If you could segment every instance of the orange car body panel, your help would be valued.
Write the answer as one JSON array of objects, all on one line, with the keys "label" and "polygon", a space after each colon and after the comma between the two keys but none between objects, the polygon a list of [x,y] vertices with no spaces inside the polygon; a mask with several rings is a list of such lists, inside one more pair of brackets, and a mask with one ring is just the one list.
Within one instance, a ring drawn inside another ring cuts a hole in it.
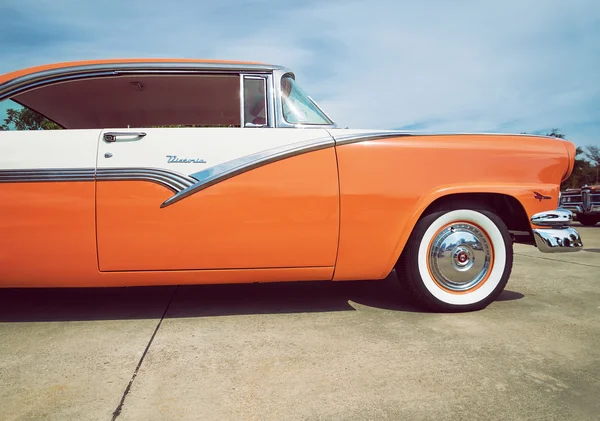
[{"label": "orange car body panel", "polygon": [[173,195],[171,191],[157,184],[140,181],[101,181],[97,183],[99,263],[101,271],[142,270],[221,269],[241,269],[303,267],[334,267],[337,250],[339,219],[338,181],[334,148],[330,148],[300,155],[264,166],[229,179],[196,193],[172,206],[160,208],[161,203]]},{"label": "orange car body panel", "polygon": [[[266,165],[224,181],[194,195],[175,206],[160,209],[158,205],[173,193],[161,186],[141,181],[115,181],[0,184],[0,219],[3,235],[0,239],[0,263],[3,287],[45,287],[106,286],[325,280],[382,279],[391,271],[420,215],[436,198],[459,193],[501,193],[517,198],[529,216],[556,207],[560,181],[570,173],[571,143],[534,137],[443,135],[439,136],[404,136],[353,143],[304,154]],[[534,191],[554,198],[542,201],[535,198]]]},{"label": "orange car body panel", "polygon": [[93,182],[46,182],[42,183],[0,183],[0,225],[2,234],[0,238],[0,279],[2,287],[31,286],[83,286],[94,283],[94,277],[97,273],[96,234],[94,225],[95,215],[94,205],[95,197]]},{"label": "orange car body panel", "polygon": [[[258,282],[308,280],[331,280],[337,251],[339,219],[338,183],[334,149],[330,148],[298,156],[268,165],[227,180],[192,196],[176,205],[161,209],[160,204],[174,193],[157,184],[139,181],[0,183],[0,226],[3,234],[0,238],[0,267],[2,271],[1,287],[66,287]],[[96,193],[100,199],[98,203],[98,238],[96,238],[96,213],[94,207]]]},{"label": "orange car body panel", "polygon": [[[386,277],[392,269],[421,214],[437,199],[446,195],[464,193],[499,193],[515,197],[522,205],[529,217],[537,212],[557,208],[560,181],[568,175],[569,159],[565,149],[566,142],[539,137],[488,135],[443,135],[437,136],[408,136],[367,141],[337,146],[340,183],[341,207],[340,242],[334,280],[377,279]],[[538,201],[534,196],[534,191],[551,196],[553,200]]]}]

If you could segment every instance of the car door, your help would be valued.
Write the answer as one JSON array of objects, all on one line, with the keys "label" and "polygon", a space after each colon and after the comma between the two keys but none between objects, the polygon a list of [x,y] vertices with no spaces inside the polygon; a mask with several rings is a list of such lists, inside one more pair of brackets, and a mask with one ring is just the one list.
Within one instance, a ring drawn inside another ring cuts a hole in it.
[{"label": "car door", "polygon": [[15,125],[7,123],[0,130],[0,233],[0,283],[4,286],[49,286],[72,285],[83,280],[92,271],[97,270],[94,204],[94,176],[97,146],[101,130],[45,130],[40,121],[45,125],[60,127],[44,119],[34,111],[12,101],[0,102],[0,121],[16,121]]},{"label": "car door", "polygon": [[99,143],[97,162],[97,231],[100,271],[142,271],[308,267],[334,267],[337,249],[339,216],[337,167],[333,141],[327,131],[322,129],[279,129],[265,126],[266,120],[255,119],[245,127],[210,127],[111,129],[104,130]]}]

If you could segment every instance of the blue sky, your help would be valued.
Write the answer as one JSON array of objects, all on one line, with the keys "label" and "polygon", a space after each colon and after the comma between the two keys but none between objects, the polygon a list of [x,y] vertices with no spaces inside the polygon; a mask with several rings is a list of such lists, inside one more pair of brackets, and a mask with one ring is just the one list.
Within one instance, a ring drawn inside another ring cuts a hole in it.
[{"label": "blue sky", "polygon": [[148,0],[88,2],[79,0],[3,0],[0,4],[0,73],[38,64],[70,60],[121,57],[177,57],[251,60],[285,65],[295,70],[299,82],[341,127],[361,128],[512,132],[544,132],[556,126],[578,145],[600,144],[600,2],[596,0],[505,0],[405,1],[401,0],[339,1],[224,1],[166,1]]}]

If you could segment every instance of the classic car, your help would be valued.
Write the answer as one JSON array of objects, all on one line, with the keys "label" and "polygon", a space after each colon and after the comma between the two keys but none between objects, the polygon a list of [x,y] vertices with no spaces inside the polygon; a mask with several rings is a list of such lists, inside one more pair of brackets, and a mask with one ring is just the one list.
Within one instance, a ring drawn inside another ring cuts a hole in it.
[{"label": "classic car", "polygon": [[560,202],[562,208],[569,210],[573,213],[576,219],[584,226],[593,226],[600,222],[600,184],[590,186],[586,185],[578,189],[568,189],[562,192]]},{"label": "classic car", "polygon": [[293,72],[285,67],[256,63],[161,59],[128,59],[61,63],[25,69],[0,76],[0,110],[8,110],[0,140],[0,282],[3,287],[81,287],[266,282],[310,280],[319,281],[379,280],[396,270],[399,279],[422,306],[435,311],[466,311],[484,308],[501,294],[511,273],[514,241],[536,245],[541,252],[577,251],[583,247],[578,232],[570,226],[572,212],[558,208],[559,186],[572,172],[576,147],[568,141],[532,135],[433,133],[340,129],[299,85]]}]

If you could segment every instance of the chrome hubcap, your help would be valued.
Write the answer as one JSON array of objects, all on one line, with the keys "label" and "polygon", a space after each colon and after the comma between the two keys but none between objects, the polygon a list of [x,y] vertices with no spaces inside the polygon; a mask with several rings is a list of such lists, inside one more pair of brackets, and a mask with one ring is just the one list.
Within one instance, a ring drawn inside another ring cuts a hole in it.
[{"label": "chrome hubcap", "polygon": [[491,267],[492,253],[491,246],[487,237],[478,227],[468,223],[458,223],[449,226],[440,231],[433,240],[429,256],[430,269],[433,276],[440,285],[452,291],[465,291],[473,288],[485,279]]}]

